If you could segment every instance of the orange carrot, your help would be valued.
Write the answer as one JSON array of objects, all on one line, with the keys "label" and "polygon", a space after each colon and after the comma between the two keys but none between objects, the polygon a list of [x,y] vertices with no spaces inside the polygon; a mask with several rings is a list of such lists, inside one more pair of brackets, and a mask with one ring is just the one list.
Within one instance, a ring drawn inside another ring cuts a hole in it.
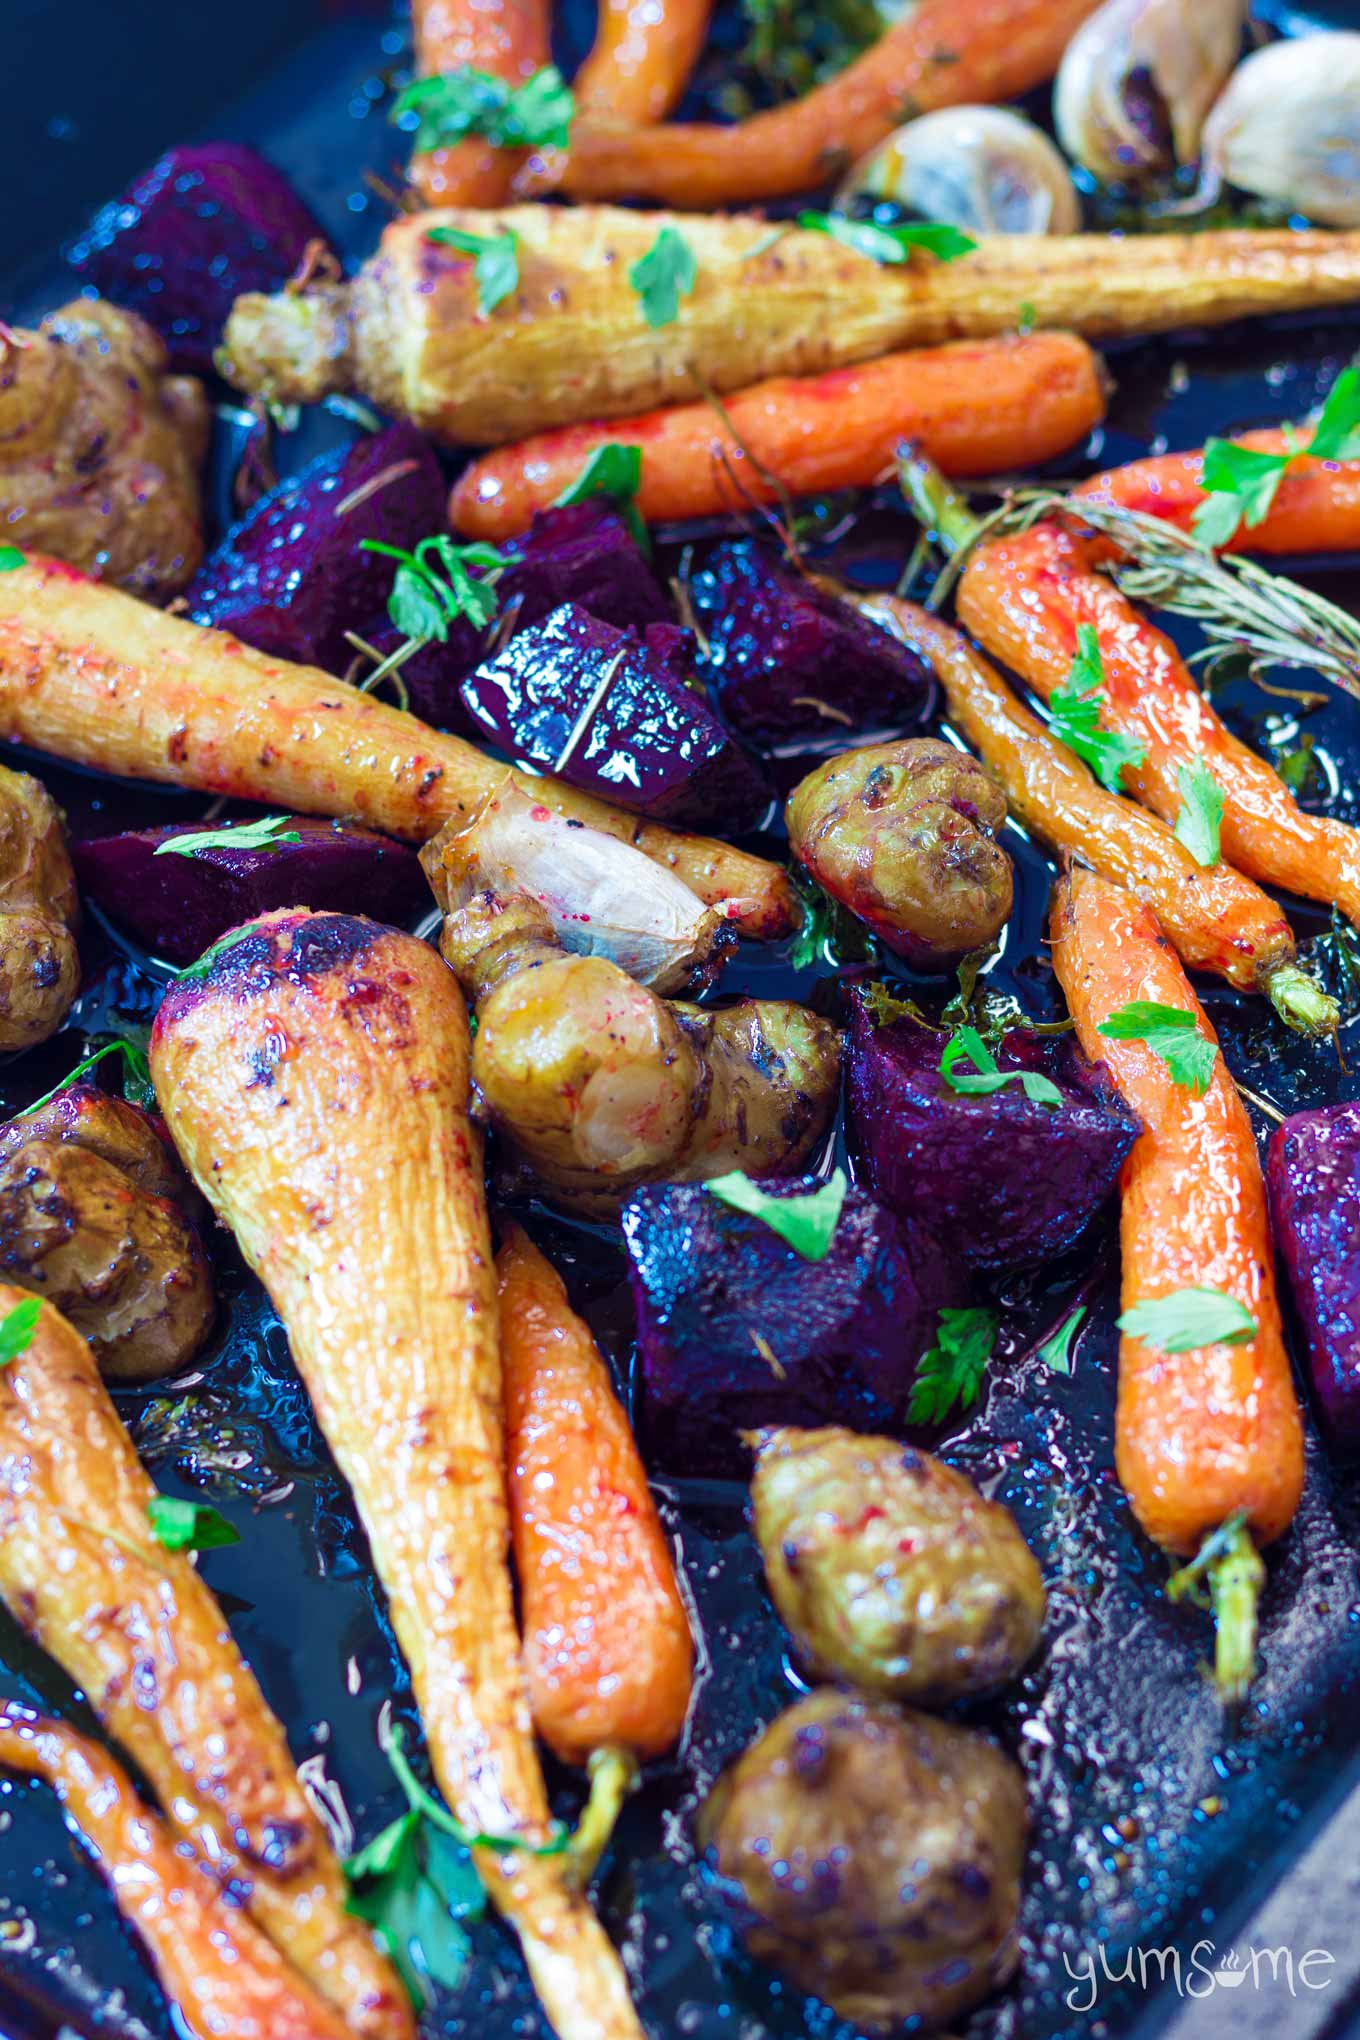
[{"label": "orange carrot", "polygon": [[966,627],[1047,699],[1068,681],[1082,625],[1096,631],[1103,671],[1100,723],[1145,745],[1145,761],[1125,768],[1126,782],[1139,800],[1173,823],[1182,811],[1181,770],[1201,758],[1224,796],[1220,847],[1228,861],[1253,879],[1334,904],[1360,926],[1360,833],[1337,820],[1303,813],[1272,767],[1232,735],[1203,695],[1173,642],[1143,617],[1106,575],[1095,570],[1083,539],[1055,525],[1044,524],[1018,536],[993,541],[975,551],[960,582],[956,608]]},{"label": "orange carrot", "polygon": [[639,508],[649,521],[679,520],[779,499],[777,483],[793,495],[872,484],[890,473],[902,442],[918,442],[948,474],[974,477],[1044,461],[1082,439],[1105,414],[1100,362],[1085,342],[1070,334],[1047,332],[952,344],[895,355],[808,379],[779,379],[757,384],[725,400],[727,423],[710,403],[683,404],[608,423],[568,426],[498,449],[472,464],[454,487],[449,514],[455,530],[482,538],[505,538],[523,529],[534,510],[551,503],[575,480],[592,454],[604,444],[640,445],[643,453]]},{"label": "orange carrot", "polygon": [[[417,72],[424,78],[470,67],[519,85],[552,60],[549,37],[550,11],[546,0],[416,0],[412,10]],[[410,175],[426,205],[495,207],[504,203],[525,152],[500,149],[480,137],[470,137],[456,144],[415,156]]]},{"label": "orange carrot", "polygon": [[572,1311],[558,1273],[518,1226],[508,1225],[497,1262],[512,1538],[520,1588],[525,1667],[535,1727],[562,1761],[592,1766],[592,1802],[578,1835],[578,1858],[592,1868],[639,1761],[661,1755],[675,1743],[684,1725],[693,1687],[693,1641],[670,1550],[626,1415],[614,1393],[607,1367],[586,1324]]},{"label": "orange carrot", "polygon": [[[1241,526],[1225,550],[1272,554],[1360,549],[1360,461],[1301,460],[1291,464],[1265,517],[1254,527]],[[1202,485],[1204,451],[1197,450],[1153,456],[1091,477],[1073,492],[1077,497],[1159,518],[1187,531],[1206,494]],[[1235,435],[1234,443],[1259,452],[1282,454],[1291,450],[1283,429],[1268,429]],[[1307,429],[1300,429],[1299,438],[1306,445]]]},{"label": "orange carrot", "polygon": [[165,1993],[175,2006],[184,2031],[202,2040],[345,2040],[353,2029],[295,1972],[245,1911],[227,1900],[217,1879],[136,1795],[127,1777],[109,1754],[65,1725],[13,1703],[0,1710],[0,1766],[44,1779],[53,1789],[108,1882],[120,1912],[143,1939]]},{"label": "orange carrot", "polygon": [[573,82],[577,119],[601,125],[643,125],[663,120],[681,98],[705,42],[711,8],[710,0],[601,0],[595,43]]},{"label": "orange carrot", "polygon": [[1099,0],[921,0],[877,44],[833,79],[797,101],[734,125],[673,125],[634,132],[584,122],[577,124],[565,166],[532,166],[522,190],[540,189],[546,175],[575,197],[628,197],[695,211],[811,190],[832,181],[850,162],[877,144],[908,115],[959,103],[1008,100],[1050,79],[1074,30],[1093,12]]},{"label": "orange carrot", "polygon": [[1112,1014],[1133,1001],[1148,1001],[1192,1015],[1200,1038],[1213,1043],[1214,1032],[1153,916],[1130,894],[1087,871],[1075,870],[1058,888],[1054,906],[1052,959],[1085,1052],[1103,1061],[1144,1128],[1124,1168],[1121,1213],[1123,1311],[1191,1289],[1212,1290],[1240,1305],[1253,1327],[1244,1339],[1170,1353],[1125,1329],[1120,1348],[1116,1464],[1134,1511],[1146,1534],[1171,1553],[1202,1556],[1217,1608],[1219,1683],[1229,1697],[1241,1694],[1254,1656],[1254,1603],[1262,1571],[1249,1535],[1266,1544],[1287,1529],[1298,1505],[1303,1481],[1303,1431],[1277,1304],[1264,1183],[1250,1122],[1220,1053],[1203,1095],[1174,1080],[1168,1064],[1141,1039],[1112,1039],[1098,1030]]}]

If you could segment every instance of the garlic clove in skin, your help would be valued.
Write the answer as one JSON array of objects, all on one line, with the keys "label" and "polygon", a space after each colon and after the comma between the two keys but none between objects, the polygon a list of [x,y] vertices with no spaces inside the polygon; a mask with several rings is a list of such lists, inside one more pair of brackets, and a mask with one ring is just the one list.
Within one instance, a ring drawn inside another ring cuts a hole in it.
[{"label": "garlic clove in skin", "polygon": [[1225,183],[1283,206],[1323,225],[1360,228],[1360,33],[1336,31],[1276,42],[1257,51],[1237,68],[1204,125],[1200,199],[1208,203]]},{"label": "garlic clove in skin", "polygon": [[1204,120],[1239,56],[1248,0],[1107,0],[1074,36],[1062,58],[1054,88],[1054,119],[1058,137],[1068,154],[1103,183],[1129,184],[1160,177],[1197,157]]},{"label": "garlic clove in skin", "polygon": [[1048,137],[1025,117],[1001,107],[960,105],[927,114],[899,128],[851,170],[837,198],[841,206],[859,194],[888,199],[924,219],[946,223],[975,234],[1067,234],[1080,230],[1080,208],[1067,165]]}]

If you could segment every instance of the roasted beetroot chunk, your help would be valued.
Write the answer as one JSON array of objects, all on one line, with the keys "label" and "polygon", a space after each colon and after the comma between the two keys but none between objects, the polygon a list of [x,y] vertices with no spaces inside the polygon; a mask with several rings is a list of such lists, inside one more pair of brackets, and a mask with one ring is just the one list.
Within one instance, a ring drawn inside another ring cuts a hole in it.
[{"label": "roasted beetroot chunk", "polygon": [[378,921],[404,924],[429,896],[416,853],[356,823],[297,817],[288,820],[284,833],[297,833],[297,844],[274,839],[256,848],[227,845],[200,849],[191,854],[154,854],[165,840],[233,824],[193,824],[132,831],[70,845],[81,891],[153,954],[178,965],[193,961],[228,929],[274,908],[293,906],[365,914]]},{"label": "roasted beetroot chunk", "polygon": [[1360,1453],[1360,1102],[1350,1101],[1289,1116],[1272,1136],[1266,1173],[1275,1235],[1306,1346],[1309,1374],[1322,1424],[1333,1447],[1350,1457]]},{"label": "roasted beetroot chunk", "polygon": [[771,795],[761,773],[709,707],[706,697],[685,682],[694,640],[674,623],[648,625],[645,640],[600,621],[571,602],[513,637],[497,657],[480,667],[462,687],[462,701],[479,733],[516,757],[595,794],[659,820],[685,825],[719,823],[729,832],[757,820]]},{"label": "roasted beetroot chunk", "polygon": [[230,631],[259,650],[342,674],[355,656],[345,631],[363,632],[382,613],[393,582],[394,561],[360,548],[363,540],[375,540],[405,549],[442,528],[444,483],[435,456],[412,425],[400,423],[318,459],[262,498],[207,560],[184,594],[193,620]]},{"label": "roasted beetroot chunk", "polygon": [[850,1141],[861,1180],[900,1217],[929,1223],[972,1268],[1001,1270],[1038,1263],[1073,1245],[1114,1189],[1121,1166],[1140,1129],[1099,1066],[1088,1063],[1071,1035],[1045,1036],[1017,1028],[1004,1036],[994,1055],[1001,1070],[1027,1069],[1048,1077],[1064,1094],[1059,1107],[1030,1101],[1017,1083],[987,1095],[960,1095],[951,1090],[938,1070],[945,1037],[906,1020],[877,1029],[860,1001],[854,999],[849,1036],[847,1110]]},{"label": "roasted beetroot chunk", "polygon": [[[936,1334],[939,1308],[965,1301],[965,1280],[926,1228],[899,1221],[859,1187],[849,1188],[830,1251],[822,1261],[807,1261],[759,1219],[731,1209],[700,1184],[647,1185],[633,1194],[623,1214],[646,1395],[645,1424],[651,1448],[671,1466],[702,1475],[740,1471],[746,1463],[739,1432],[771,1424],[843,1424],[859,1430],[900,1430],[916,1367]],[[761,1184],[774,1195],[800,1194],[817,1186],[811,1178]]]},{"label": "roasted beetroot chunk", "polygon": [[212,372],[214,355],[235,297],[246,292],[274,292],[296,271],[309,241],[323,239],[320,227],[282,174],[250,147],[232,142],[173,148],[136,178],[121,198],[103,207],[68,254],[73,269],[103,296],[142,315],[166,340],[174,368],[204,374]]},{"label": "roasted beetroot chunk", "polygon": [[853,729],[903,727],[920,722],[929,711],[935,691],[931,674],[920,660],[886,632],[749,540],[721,544],[691,581],[691,595],[708,642],[707,669],[715,683],[724,717],[742,734],[768,745],[807,735],[836,736]]}]

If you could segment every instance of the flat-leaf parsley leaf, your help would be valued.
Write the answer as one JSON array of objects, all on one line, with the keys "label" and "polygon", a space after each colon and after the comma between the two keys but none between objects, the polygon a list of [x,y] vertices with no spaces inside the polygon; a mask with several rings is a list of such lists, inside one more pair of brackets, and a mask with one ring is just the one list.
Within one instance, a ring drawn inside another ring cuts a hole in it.
[{"label": "flat-leaf parsley leaf", "polygon": [[1189,1089],[1196,1095],[1203,1095],[1212,1078],[1218,1049],[1200,1033],[1196,1015],[1184,1009],[1151,1001],[1131,1001],[1108,1015],[1096,1028],[1101,1035],[1111,1040],[1141,1040],[1163,1061],[1176,1084]]},{"label": "flat-leaf parsley leaf", "polygon": [[707,1181],[708,1192],[735,1210],[754,1216],[776,1233],[804,1259],[815,1262],[823,1260],[830,1250],[848,1188],[844,1172],[838,1169],[814,1191],[789,1195],[771,1195],[740,1170]]},{"label": "flat-leaf parsley leaf", "polygon": [[1104,699],[1104,674],[1097,633],[1091,625],[1078,626],[1078,647],[1066,683],[1049,697],[1052,733],[1089,766],[1107,791],[1121,792],[1121,776],[1125,766],[1140,766],[1146,758],[1146,747],[1138,740],[1099,726]]},{"label": "flat-leaf parsley leaf", "polygon": [[986,1367],[992,1355],[999,1323],[997,1314],[987,1308],[941,1308],[935,1343],[923,1356],[912,1390],[906,1414],[910,1424],[936,1425],[942,1423],[956,1405],[964,1410],[977,1401]]},{"label": "flat-leaf parsley leaf", "polygon": [[1119,1330],[1168,1355],[1196,1350],[1216,1344],[1242,1344],[1257,1336],[1257,1323],[1238,1300],[1215,1288],[1192,1285],[1159,1298],[1137,1302],[1118,1319]]}]

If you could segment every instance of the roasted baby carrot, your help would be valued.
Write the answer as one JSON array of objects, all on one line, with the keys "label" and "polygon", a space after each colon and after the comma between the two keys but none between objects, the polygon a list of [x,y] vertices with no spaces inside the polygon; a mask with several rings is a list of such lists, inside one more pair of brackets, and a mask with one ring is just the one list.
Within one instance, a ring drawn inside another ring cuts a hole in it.
[{"label": "roasted baby carrot", "polygon": [[[1303,1481],[1303,1428],[1280,1324],[1263,1176],[1249,1119],[1220,1053],[1203,1094],[1173,1078],[1170,1066],[1142,1039],[1112,1038],[1099,1030],[1114,1012],[1138,1000],[1192,1014],[1200,1038],[1213,1043],[1214,1033],[1157,922],[1133,895],[1087,871],[1075,870],[1056,889],[1051,955],[1084,1051],[1105,1065],[1144,1128],[1124,1167],[1121,1212],[1123,1333],[1120,1354],[1115,1463],[1144,1532],[1168,1551],[1189,1558],[1214,1539],[1207,1571],[1217,1606],[1219,1683],[1229,1698],[1243,1691],[1254,1659],[1254,1602],[1262,1571],[1245,1533],[1262,1545],[1283,1534],[1296,1511]],[[1214,1341],[1169,1351],[1183,1341],[1168,1330],[1136,1336],[1127,1315],[1158,1300],[1185,1299],[1187,1292],[1230,1300],[1237,1323]]]},{"label": "roasted baby carrot", "polygon": [[[550,11],[546,0],[415,0],[412,15],[417,71],[421,77],[434,77],[470,67],[519,86],[550,61]],[[504,203],[524,153],[500,148],[481,138],[472,137],[413,157],[410,176],[427,205],[493,207]]]},{"label": "roasted baby carrot", "polygon": [[353,2029],[288,1964],[245,1912],[225,1898],[221,1883],[137,1796],[121,1768],[102,1750],[66,1726],[13,1703],[0,1710],[0,1767],[41,1778],[54,1789],[71,1824],[80,1832],[122,1915],[142,1940],[183,2030],[198,2040],[347,2040]]},{"label": "roasted baby carrot", "polygon": [[[735,126],[673,125],[632,133],[593,123],[578,123],[560,181],[574,197],[626,197],[700,210],[814,190],[834,179],[849,163],[882,140],[908,114],[968,102],[1009,100],[1050,79],[1074,30],[1093,12],[1098,0],[921,0],[867,52],[830,81],[791,104],[759,114]],[[539,189],[544,179],[530,175],[521,188]]]},{"label": "roasted baby carrot", "polygon": [[550,504],[573,482],[600,445],[617,443],[642,447],[641,512],[650,521],[680,520],[777,500],[781,488],[792,495],[873,484],[889,474],[903,442],[917,443],[950,476],[983,476],[1044,461],[1080,441],[1104,415],[1105,399],[1100,362],[1085,342],[1070,334],[1046,333],[953,344],[894,355],[810,379],[781,379],[757,384],[726,399],[722,411],[702,401],[612,422],[569,426],[498,449],[469,466],[453,489],[449,518],[457,531],[486,538],[506,537],[523,530],[534,510]]},{"label": "roasted baby carrot", "polygon": [[[1266,514],[1256,526],[1241,526],[1225,550],[1275,554],[1338,551],[1360,548],[1360,461],[1302,459],[1292,461]],[[1152,456],[1093,476],[1073,491],[1075,497],[1159,518],[1187,531],[1206,495],[1203,486],[1204,449]],[[1235,435],[1234,444],[1259,452],[1281,455],[1292,451],[1283,429],[1268,429]],[[1306,446],[1307,428],[1297,435]]]},{"label": "roasted baby carrot", "polygon": [[957,612],[967,628],[1047,699],[1068,682],[1083,625],[1095,630],[1103,675],[1100,708],[1101,727],[1121,732],[1145,746],[1145,761],[1124,767],[1126,782],[1136,797],[1172,823],[1182,808],[1181,771],[1201,759],[1224,797],[1220,837],[1223,856],[1247,876],[1336,906],[1360,926],[1360,832],[1334,819],[1304,813],[1272,768],[1231,733],[1201,692],[1174,643],[1143,617],[1108,576],[1094,568],[1082,537],[1052,524],[1042,524],[1023,534],[991,541],[973,552],[958,587]]},{"label": "roasted baby carrot", "polygon": [[1148,903],[1187,966],[1215,972],[1239,989],[1264,993],[1291,1024],[1298,1024],[1298,1010],[1329,1032],[1338,1014],[1296,964],[1293,935],[1279,908],[1261,889],[1226,864],[1202,869],[1164,822],[1100,786],[1083,763],[1013,696],[998,674],[961,635],[934,616],[890,594],[855,598],[860,611],[880,622],[930,662],[946,695],[951,719],[1002,786],[1015,819],[1052,849],[1076,856]]},{"label": "roasted baby carrot", "polygon": [[519,1583],[525,1668],[535,1729],[563,1762],[590,1765],[593,1797],[577,1839],[584,1868],[593,1867],[640,1761],[664,1755],[683,1730],[692,1692],[695,1649],[670,1550],[628,1420],[588,1326],[570,1308],[562,1279],[520,1227],[508,1224],[497,1262],[512,1542]]},{"label": "roasted baby carrot", "polygon": [[600,125],[645,125],[663,120],[681,98],[705,41],[711,9],[710,0],[601,0],[594,45],[573,81],[577,120]]}]

